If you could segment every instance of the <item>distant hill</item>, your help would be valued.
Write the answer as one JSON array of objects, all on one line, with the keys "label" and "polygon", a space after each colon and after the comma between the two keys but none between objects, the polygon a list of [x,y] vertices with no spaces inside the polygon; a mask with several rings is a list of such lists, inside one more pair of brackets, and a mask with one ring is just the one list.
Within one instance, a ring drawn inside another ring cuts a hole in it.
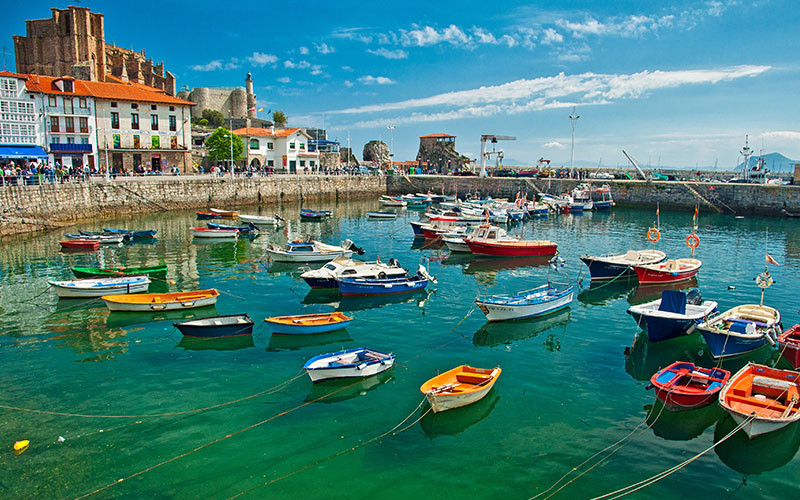
[{"label": "distant hill", "polygon": [[[759,159],[763,158],[768,171],[773,172],[793,172],[795,164],[800,163],[796,160],[792,160],[781,154],[776,152],[775,152],[760,156],[754,156],[750,158],[749,163],[750,169],[756,166]],[[744,162],[742,162],[735,167],[736,171],[741,171],[744,166]]]}]

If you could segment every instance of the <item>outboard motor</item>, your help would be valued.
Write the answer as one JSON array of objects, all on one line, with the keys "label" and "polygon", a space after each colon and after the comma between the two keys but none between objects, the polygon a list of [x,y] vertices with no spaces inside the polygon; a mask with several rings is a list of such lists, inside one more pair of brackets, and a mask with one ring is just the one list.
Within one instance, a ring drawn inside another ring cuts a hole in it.
[{"label": "outboard motor", "polygon": [[274,218],[278,221],[285,221],[280,215],[276,214],[275,213]]},{"label": "outboard motor", "polygon": [[430,275],[424,265],[420,264],[417,273],[428,280],[433,283],[438,284],[438,282],[435,277]]},{"label": "outboard motor", "polygon": [[395,258],[390,258],[388,262],[388,265],[391,267],[395,267],[399,268],[400,266],[399,261]]},{"label": "outboard motor", "polygon": [[346,239],[343,246],[347,249],[352,250],[359,255],[364,255],[365,251],[361,248],[355,245],[353,241],[349,239]]},{"label": "outboard motor", "polygon": [[686,303],[692,305],[702,305],[703,301],[699,289],[693,288],[688,291],[686,297]]}]

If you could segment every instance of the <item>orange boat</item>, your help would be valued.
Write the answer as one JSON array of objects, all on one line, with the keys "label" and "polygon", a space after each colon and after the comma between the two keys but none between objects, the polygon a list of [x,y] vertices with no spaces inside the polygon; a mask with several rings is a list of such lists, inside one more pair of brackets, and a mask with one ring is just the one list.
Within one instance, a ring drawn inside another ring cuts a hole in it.
[{"label": "orange boat", "polygon": [[800,419],[800,372],[778,369],[754,363],[749,363],[735,374],[723,388],[719,397],[719,405],[729,413],[737,424],[744,424],[743,429],[750,439],[782,428]]},{"label": "orange boat", "polygon": [[482,399],[492,388],[502,371],[499,367],[492,369],[473,368],[467,365],[462,365],[437,376],[422,384],[420,390],[426,397],[432,409],[436,413],[472,404]]},{"label": "orange boat", "polygon": [[240,213],[239,211],[231,211],[219,209],[211,208],[210,212],[215,214],[221,218],[226,219],[234,219],[238,217]]},{"label": "orange boat", "polygon": [[178,310],[202,307],[216,304],[219,294],[216,289],[206,289],[193,291],[157,294],[115,295],[108,295],[101,297],[110,311],[121,311],[150,312],[155,311]]},{"label": "orange boat", "polygon": [[352,322],[353,318],[346,315],[340,312],[300,315],[271,317],[265,319],[272,334],[306,334],[325,333],[345,328]]}]

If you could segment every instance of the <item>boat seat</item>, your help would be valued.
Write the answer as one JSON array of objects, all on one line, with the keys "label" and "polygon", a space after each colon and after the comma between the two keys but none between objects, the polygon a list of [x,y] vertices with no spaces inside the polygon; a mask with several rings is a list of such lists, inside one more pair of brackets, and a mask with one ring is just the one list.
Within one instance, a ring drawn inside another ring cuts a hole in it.
[{"label": "boat seat", "polygon": [[797,394],[797,390],[796,385],[788,381],[775,379],[761,376],[753,376],[752,383],[753,391],[768,397],[776,399],[781,399],[785,396],[787,401],[791,398],[790,394]]},{"label": "boat seat", "polygon": [[631,250],[630,250],[626,252],[627,253],[623,256],[623,260],[637,262],[640,260],[640,255],[637,251]]},{"label": "boat seat", "polygon": [[473,373],[469,374],[465,373],[460,373],[456,375],[456,380],[461,383],[473,384],[474,385],[482,384],[490,380],[491,376],[488,374],[481,374]]}]

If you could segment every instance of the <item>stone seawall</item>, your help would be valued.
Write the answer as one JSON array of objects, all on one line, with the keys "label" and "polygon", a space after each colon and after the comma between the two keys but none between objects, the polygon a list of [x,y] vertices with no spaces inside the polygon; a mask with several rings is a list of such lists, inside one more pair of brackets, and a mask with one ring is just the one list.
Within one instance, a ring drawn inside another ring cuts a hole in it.
[{"label": "stone seawall", "polygon": [[317,199],[343,199],[361,197],[376,197],[386,192],[386,178],[374,176],[303,176],[245,177],[224,177],[198,176],[178,177],[167,176],[142,178],[121,178],[111,181],[95,181],[83,183],[49,184],[30,186],[0,186],[0,235],[27,232],[59,226],[72,221],[130,213],[162,211],[177,209],[221,207],[235,207],[240,204],[260,204]]},{"label": "stone seawall", "polygon": [[[604,184],[609,184],[615,202],[620,205],[651,207],[658,203],[664,208],[688,208],[698,205],[701,211],[718,211],[722,213],[782,215],[781,208],[793,213],[800,213],[800,186],[681,182],[653,182],[622,180],[551,180],[549,192],[556,194],[570,191],[581,182],[588,182],[598,187]],[[527,192],[529,198],[535,193],[548,190],[548,181],[543,179],[525,178],[494,178],[427,176],[401,176],[387,177],[387,190],[389,194],[420,193],[441,193],[443,188],[446,193],[450,194],[456,191],[461,195],[479,193],[483,196],[514,199],[517,192]]]}]

